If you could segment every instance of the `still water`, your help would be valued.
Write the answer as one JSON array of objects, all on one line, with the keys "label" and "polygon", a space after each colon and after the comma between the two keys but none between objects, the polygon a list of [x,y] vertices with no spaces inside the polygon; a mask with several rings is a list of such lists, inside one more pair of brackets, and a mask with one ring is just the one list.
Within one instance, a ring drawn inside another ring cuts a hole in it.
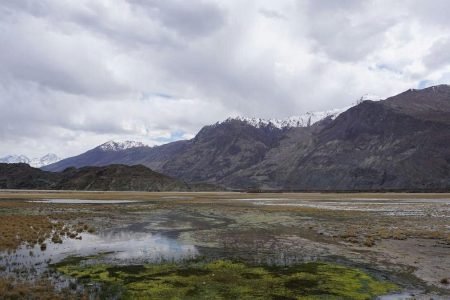
[{"label": "still water", "polygon": [[94,234],[84,233],[80,234],[81,240],[76,239],[64,238],[62,244],[53,244],[50,240],[46,240],[47,248],[43,251],[38,244],[33,247],[23,245],[14,251],[6,251],[0,252],[0,274],[8,274],[25,275],[40,274],[47,269],[48,264],[59,262],[64,259],[71,256],[94,256],[101,254],[95,258],[97,262],[120,264],[137,264],[170,261],[176,261],[193,258],[198,255],[198,251],[194,245],[184,244],[175,239],[169,238],[159,234],[125,231],[111,231],[98,234]]},{"label": "still water", "polygon": [[100,200],[78,199],[43,199],[41,200],[31,200],[27,202],[31,202],[38,203],[61,204],[115,204],[132,203],[139,202],[135,200]]}]

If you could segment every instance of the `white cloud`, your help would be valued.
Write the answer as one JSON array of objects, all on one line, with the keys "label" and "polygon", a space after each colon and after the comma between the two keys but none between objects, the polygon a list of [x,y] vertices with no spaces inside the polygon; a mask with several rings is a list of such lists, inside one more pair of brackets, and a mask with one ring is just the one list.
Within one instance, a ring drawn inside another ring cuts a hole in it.
[{"label": "white cloud", "polygon": [[389,96],[409,88],[449,81],[450,23],[446,13],[450,8],[449,1],[383,0],[361,1],[357,0],[335,1],[296,0],[272,1],[208,1],[204,0],[186,1],[177,0],[159,1],[122,0],[76,1],[43,0],[37,1],[16,0],[0,2],[0,141],[0,154],[21,153],[31,156],[54,152],[60,155],[73,155],[110,139],[135,139],[151,144],[182,137],[190,137],[203,126],[237,114],[266,117],[285,117],[309,111],[345,107],[366,93]]}]

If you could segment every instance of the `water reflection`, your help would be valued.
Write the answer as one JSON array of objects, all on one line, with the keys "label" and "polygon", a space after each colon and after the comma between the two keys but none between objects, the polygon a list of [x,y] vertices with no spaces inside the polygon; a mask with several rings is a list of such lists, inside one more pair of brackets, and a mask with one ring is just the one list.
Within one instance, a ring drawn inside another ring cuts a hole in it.
[{"label": "water reflection", "polygon": [[255,205],[272,206],[305,207],[319,209],[345,211],[360,211],[377,213],[389,216],[428,216],[444,218],[450,218],[450,199],[445,198],[439,199],[397,199],[365,198],[351,198],[347,200],[339,200],[341,199],[322,201],[323,200],[275,198],[250,198],[246,199],[234,199],[248,201]]},{"label": "water reflection", "polygon": [[79,199],[42,199],[40,200],[31,200],[26,202],[40,203],[44,203],[63,204],[115,204],[130,203],[134,203],[139,201],[133,200],[101,200]]},{"label": "water reflection", "polygon": [[417,290],[415,291],[405,291],[403,292],[386,295],[380,296],[375,299],[379,300],[407,300],[416,299],[416,295],[420,295],[423,291]]},{"label": "water reflection", "polygon": [[46,270],[49,263],[55,263],[60,261],[69,256],[91,256],[99,254],[104,254],[95,259],[99,262],[120,264],[135,264],[168,261],[176,261],[195,257],[199,253],[194,245],[183,244],[178,241],[159,234],[129,232],[127,231],[120,231],[118,232],[108,232],[97,235],[86,233],[80,234],[83,239],[79,240],[65,238],[62,244],[55,244],[48,240],[46,250],[41,250],[39,245],[32,247],[22,246],[13,252],[0,252],[0,274],[40,274]]}]

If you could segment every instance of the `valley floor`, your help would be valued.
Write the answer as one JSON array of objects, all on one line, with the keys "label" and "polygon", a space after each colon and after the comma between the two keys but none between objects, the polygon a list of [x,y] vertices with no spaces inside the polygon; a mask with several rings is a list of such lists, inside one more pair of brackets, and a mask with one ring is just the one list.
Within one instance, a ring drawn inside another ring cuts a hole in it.
[{"label": "valley floor", "polygon": [[[412,293],[418,299],[449,299],[450,293],[450,194],[423,194],[389,193],[376,194],[288,193],[271,194],[259,193],[169,193],[113,192],[1,191],[0,197],[0,295],[12,298],[27,294],[42,298],[79,298],[94,294],[101,296],[110,295],[133,298],[139,296],[191,298],[208,298],[212,296],[220,298],[245,297],[267,299],[291,299],[320,296],[325,297],[368,299],[387,294],[394,296],[381,299],[408,299]],[[224,293],[227,280],[240,282],[241,286],[230,294]],[[273,287],[273,295],[256,293],[265,287]],[[212,276],[221,277],[220,284]]]}]

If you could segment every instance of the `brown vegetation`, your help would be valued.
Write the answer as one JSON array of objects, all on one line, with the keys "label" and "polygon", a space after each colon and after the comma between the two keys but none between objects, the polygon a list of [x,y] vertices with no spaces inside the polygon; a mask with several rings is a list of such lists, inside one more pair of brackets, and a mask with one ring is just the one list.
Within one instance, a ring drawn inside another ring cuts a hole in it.
[{"label": "brown vegetation", "polygon": [[0,250],[14,249],[24,242],[33,245],[37,244],[39,241],[43,241],[50,236],[54,226],[48,217],[42,216],[16,215],[11,215],[7,216],[1,216],[2,220],[0,223]]},{"label": "brown vegetation", "polygon": [[21,201],[7,200],[5,201],[0,201],[0,215],[1,219],[0,226],[0,250],[13,250],[24,243],[30,246],[38,244],[44,252],[47,248],[46,242],[49,238],[53,243],[62,243],[64,235],[70,238],[77,238],[81,232],[95,233],[94,227],[79,221],[75,223],[78,218],[84,218],[85,214],[79,212],[79,207],[69,205],[64,207],[58,206],[49,206],[45,204]]},{"label": "brown vegetation", "polygon": [[48,280],[38,280],[32,283],[28,282],[24,282],[15,280],[11,278],[0,278],[0,299],[26,299],[33,300],[37,299],[42,300],[57,300],[88,299],[88,295],[82,294],[76,294],[75,292],[66,290],[56,291],[52,283]]}]

